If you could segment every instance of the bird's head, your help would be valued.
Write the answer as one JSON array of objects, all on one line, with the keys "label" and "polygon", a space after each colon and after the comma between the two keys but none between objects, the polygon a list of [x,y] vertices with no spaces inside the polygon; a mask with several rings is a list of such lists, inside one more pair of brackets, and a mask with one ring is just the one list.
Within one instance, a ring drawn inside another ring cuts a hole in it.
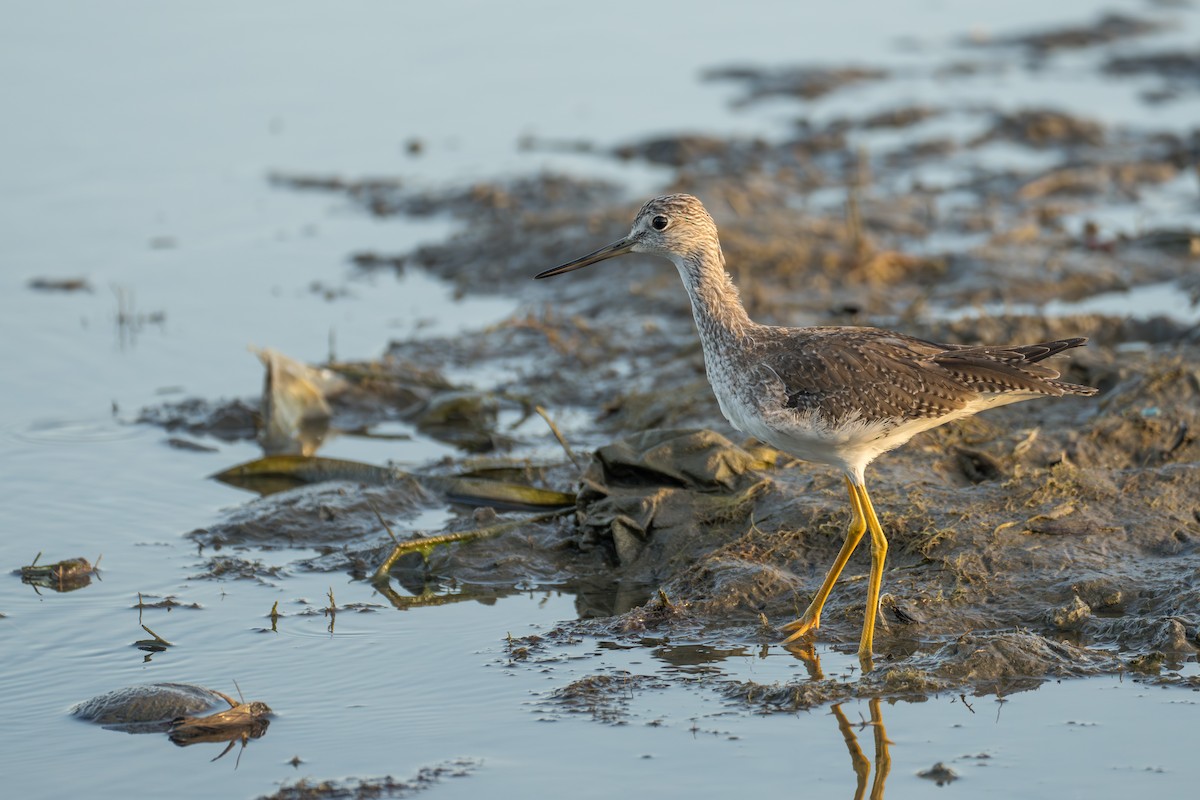
[{"label": "bird's head", "polygon": [[713,247],[719,248],[716,225],[700,201],[692,195],[675,194],[658,197],[646,203],[636,216],[629,234],[616,242],[565,264],[540,272],[535,278],[540,279],[562,274],[629,253],[644,253],[662,256],[678,264]]}]

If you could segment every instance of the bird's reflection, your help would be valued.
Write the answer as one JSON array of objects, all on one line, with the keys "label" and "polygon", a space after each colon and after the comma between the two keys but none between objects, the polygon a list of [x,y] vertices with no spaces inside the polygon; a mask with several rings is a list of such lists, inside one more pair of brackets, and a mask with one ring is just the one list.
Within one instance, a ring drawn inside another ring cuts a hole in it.
[{"label": "bird's reflection", "polygon": [[[881,715],[880,698],[873,698],[868,701],[870,712],[870,720],[862,720],[858,725],[859,731],[869,726],[873,730],[875,769],[869,797],[874,800],[883,798],[885,785],[890,769],[889,743]],[[832,706],[832,711],[850,754],[852,764],[856,777],[855,800],[860,800],[865,797],[870,776],[870,761],[863,752],[852,724],[847,718],[840,703]]]},{"label": "bird's reflection", "polygon": [[804,664],[810,679],[815,681],[824,679],[824,674],[821,668],[820,659],[811,640],[807,641],[800,641],[782,644],[782,647]]},{"label": "bird's reflection", "polygon": [[[881,702],[879,698],[873,698],[868,701],[870,720],[862,719],[857,723],[851,723],[842,708],[843,703],[835,703],[831,709],[850,755],[852,767],[856,777],[854,800],[863,800],[870,785],[869,800],[881,800],[884,796],[884,790],[891,764],[889,745],[881,713]],[[820,658],[811,644],[796,644],[799,646],[787,646],[787,650],[804,664],[811,680],[821,680],[825,677],[820,664]],[[871,776],[871,761],[864,753],[859,741],[856,727],[859,732],[871,727],[873,736],[875,764],[873,780]]]}]

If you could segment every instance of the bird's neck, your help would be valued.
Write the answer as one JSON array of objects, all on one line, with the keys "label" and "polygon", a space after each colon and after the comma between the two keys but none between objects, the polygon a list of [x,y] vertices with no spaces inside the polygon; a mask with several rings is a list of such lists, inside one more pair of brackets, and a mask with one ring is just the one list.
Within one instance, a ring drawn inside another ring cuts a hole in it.
[{"label": "bird's neck", "polygon": [[703,339],[714,339],[722,343],[740,338],[755,325],[746,312],[740,299],[739,292],[725,268],[724,258],[719,245],[715,242],[710,247],[672,258],[679,272],[690,298],[696,323]]}]

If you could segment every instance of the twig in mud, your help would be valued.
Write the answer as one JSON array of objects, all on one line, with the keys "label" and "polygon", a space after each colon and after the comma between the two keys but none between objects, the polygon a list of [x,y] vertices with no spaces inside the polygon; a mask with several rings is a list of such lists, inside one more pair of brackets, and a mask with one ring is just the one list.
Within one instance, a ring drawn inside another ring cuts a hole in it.
[{"label": "twig in mud", "polygon": [[1029,449],[1038,437],[1040,429],[1035,427],[1029,431],[1025,437],[1013,447],[1012,453],[1014,457],[1022,457]]},{"label": "twig in mud", "polygon": [[327,630],[332,635],[334,631],[337,610],[332,587],[330,587],[328,593],[329,606],[323,610],[324,614],[329,618],[329,622]]},{"label": "twig in mud", "polygon": [[521,416],[508,425],[508,430],[516,430],[528,420],[534,413],[534,409],[536,405],[529,396],[522,394],[515,394],[506,391],[496,392],[496,396],[502,400],[507,400],[515,403],[521,407]]},{"label": "twig in mud", "polygon": [[390,578],[390,571],[402,555],[418,551],[426,561],[436,546],[493,538],[509,531],[530,523],[544,521],[575,512],[573,508],[565,508],[490,526],[466,531],[413,539],[406,541],[398,541],[390,554],[372,575],[371,583],[377,586],[386,585]]},{"label": "twig in mud", "polygon": [[149,633],[154,638],[155,642],[165,647],[173,646],[173,644],[160,636],[148,627],[143,624],[141,624],[142,629]]},{"label": "twig in mud", "polygon": [[537,414],[546,422],[552,433],[567,455],[576,468],[582,471],[583,468],[579,460],[565,439],[557,425],[550,417],[544,407],[537,405],[534,409]]},{"label": "twig in mud", "polygon": [[873,249],[863,222],[860,204],[860,198],[870,181],[869,168],[869,158],[864,148],[860,148],[855,154],[848,181],[845,220],[849,252],[857,267],[864,266]]},{"label": "twig in mud", "polygon": [[381,524],[392,539],[397,545],[401,544],[399,539],[398,539],[373,502],[368,499],[367,502]]}]

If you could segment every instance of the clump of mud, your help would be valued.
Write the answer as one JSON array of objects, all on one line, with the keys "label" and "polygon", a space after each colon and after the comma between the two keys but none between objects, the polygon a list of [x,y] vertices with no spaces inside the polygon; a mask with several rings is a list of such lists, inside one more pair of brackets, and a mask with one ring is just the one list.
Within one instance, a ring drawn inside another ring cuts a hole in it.
[{"label": "clump of mud", "polygon": [[223,441],[234,441],[254,438],[257,430],[257,415],[253,406],[243,401],[214,402],[198,398],[194,398],[143,409],[136,421],[140,423],[159,426],[170,432],[182,431],[195,435],[211,436]]},{"label": "clump of mud", "polygon": [[972,140],[971,145],[975,146],[997,140],[1004,140],[1022,143],[1034,148],[1096,146],[1104,144],[1104,128],[1099,122],[1058,111],[1046,109],[1029,109],[1011,113],[999,114],[990,130],[982,136]]},{"label": "clump of mud", "polygon": [[666,683],[651,676],[623,672],[591,675],[578,679],[552,693],[548,701],[553,705],[570,713],[589,715],[593,720],[610,724],[624,724],[627,720],[628,705],[635,691],[644,691],[651,688],[665,688]]},{"label": "clump of mud", "polygon": [[1147,35],[1163,29],[1163,23],[1129,15],[1109,13],[1102,16],[1093,23],[1074,25],[1001,37],[995,40],[995,44],[1024,46],[1041,57],[1057,51],[1082,49]]},{"label": "clump of mud", "polygon": [[813,100],[858,83],[886,79],[888,71],[879,68],[859,66],[831,67],[818,66],[792,67],[779,69],[750,66],[728,66],[707,70],[704,74],[705,80],[738,82],[745,87],[745,95],[738,103],[744,104],[770,97],[782,96]]},{"label": "clump of mud", "polygon": [[1200,89],[1200,55],[1194,50],[1167,50],[1136,55],[1115,56],[1108,60],[1104,67],[1105,71],[1116,76],[1158,77],[1159,83],[1157,88],[1144,91],[1141,97],[1148,102],[1157,103],[1170,101],[1187,92],[1193,93]]},{"label": "clump of mud", "polygon": [[319,781],[306,778],[284,784],[274,793],[262,796],[259,800],[357,800],[361,798],[406,798],[432,788],[444,779],[466,777],[482,767],[482,761],[470,758],[459,758],[447,762],[422,768],[412,777],[402,780],[389,775],[381,778],[353,778]]}]

